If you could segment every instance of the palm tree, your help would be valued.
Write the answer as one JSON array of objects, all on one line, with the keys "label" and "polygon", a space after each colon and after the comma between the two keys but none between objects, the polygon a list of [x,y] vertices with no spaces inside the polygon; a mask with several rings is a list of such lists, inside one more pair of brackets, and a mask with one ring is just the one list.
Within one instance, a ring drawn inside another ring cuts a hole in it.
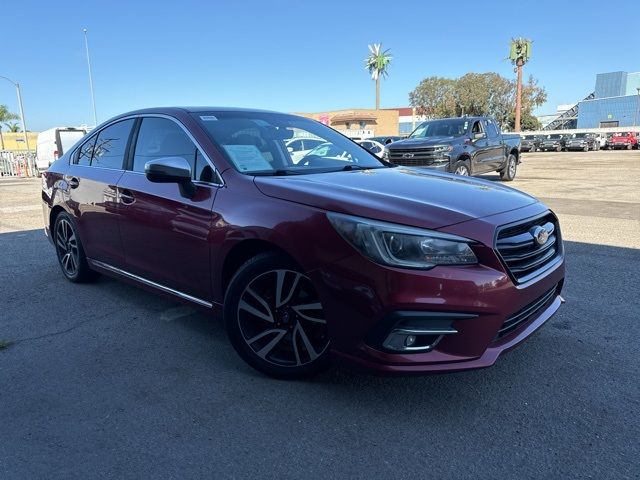
[{"label": "palm tree", "polygon": [[372,78],[376,83],[376,110],[379,110],[380,106],[380,77],[386,77],[388,73],[388,69],[392,59],[389,49],[382,51],[381,44],[368,45],[370,53],[365,60],[365,67],[369,72]]},{"label": "palm tree", "polygon": [[6,126],[9,132],[14,133],[18,133],[22,130],[21,129],[18,123],[14,122],[5,122],[5,126]]},{"label": "palm tree", "polygon": [[18,116],[10,112],[6,106],[7,105],[0,105],[0,150],[4,150],[5,146],[4,144],[4,140],[2,136],[2,128],[1,124],[8,122],[12,120],[15,120],[19,118]]}]

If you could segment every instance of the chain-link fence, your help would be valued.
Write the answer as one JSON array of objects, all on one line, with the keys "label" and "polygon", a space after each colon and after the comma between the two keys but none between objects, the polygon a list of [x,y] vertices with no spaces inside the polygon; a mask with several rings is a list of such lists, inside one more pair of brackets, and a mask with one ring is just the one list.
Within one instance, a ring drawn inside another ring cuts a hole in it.
[{"label": "chain-link fence", "polygon": [[35,161],[35,152],[20,152],[0,151],[0,177],[27,177],[36,176],[38,172],[37,171]]}]

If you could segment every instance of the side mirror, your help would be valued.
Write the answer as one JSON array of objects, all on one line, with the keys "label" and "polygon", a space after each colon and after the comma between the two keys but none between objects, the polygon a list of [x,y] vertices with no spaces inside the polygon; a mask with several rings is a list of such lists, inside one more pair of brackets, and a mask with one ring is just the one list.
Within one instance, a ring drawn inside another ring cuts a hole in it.
[{"label": "side mirror", "polygon": [[478,133],[474,133],[472,138],[475,140],[483,139],[486,138],[486,134],[481,132],[476,132]]},{"label": "side mirror", "polygon": [[164,157],[149,161],[145,165],[145,173],[146,177],[150,182],[159,183],[177,183],[180,187],[181,193],[189,198],[193,197],[196,189],[192,181],[191,165],[182,157]]}]

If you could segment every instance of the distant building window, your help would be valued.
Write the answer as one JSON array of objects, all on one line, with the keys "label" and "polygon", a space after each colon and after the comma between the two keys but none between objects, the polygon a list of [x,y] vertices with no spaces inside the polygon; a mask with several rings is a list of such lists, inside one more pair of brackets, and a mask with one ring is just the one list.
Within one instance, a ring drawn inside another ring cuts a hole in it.
[{"label": "distant building window", "polygon": [[346,122],[346,128],[347,130],[351,129],[351,122]]},{"label": "distant building window", "polygon": [[619,126],[619,121],[609,121],[605,122],[600,122],[600,128],[614,128]]},{"label": "distant building window", "polygon": [[362,130],[364,130],[366,126],[366,122],[364,121],[360,121],[359,124],[359,128]]}]

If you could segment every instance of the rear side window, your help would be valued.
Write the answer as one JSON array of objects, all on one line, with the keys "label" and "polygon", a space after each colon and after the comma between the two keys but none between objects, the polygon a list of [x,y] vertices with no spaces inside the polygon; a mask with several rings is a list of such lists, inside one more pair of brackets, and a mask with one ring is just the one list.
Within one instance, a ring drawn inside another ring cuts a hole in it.
[{"label": "rear side window", "polygon": [[137,138],[133,162],[133,171],[144,172],[145,164],[149,161],[166,157],[183,157],[190,165],[194,180],[213,182],[214,171],[193,142],[180,126],[173,121],[164,118],[148,117],[142,120]]},{"label": "rear side window", "polygon": [[78,165],[89,166],[91,163],[91,159],[96,139],[96,136],[93,136],[78,149],[75,154],[73,161],[73,163]]},{"label": "rear side window", "polygon": [[91,160],[91,166],[115,169],[122,169],[125,155],[129,138],[134,121],[133,119],[128,119],[111,125],[100,131],[96,137],[95,146],[94,144]]},{"label": "rear side window", "polygon": [[490,138],[494,138],[498,136],[498,132],[496,127],[493,121],[486,120],[486,128],[488,135]]}]

